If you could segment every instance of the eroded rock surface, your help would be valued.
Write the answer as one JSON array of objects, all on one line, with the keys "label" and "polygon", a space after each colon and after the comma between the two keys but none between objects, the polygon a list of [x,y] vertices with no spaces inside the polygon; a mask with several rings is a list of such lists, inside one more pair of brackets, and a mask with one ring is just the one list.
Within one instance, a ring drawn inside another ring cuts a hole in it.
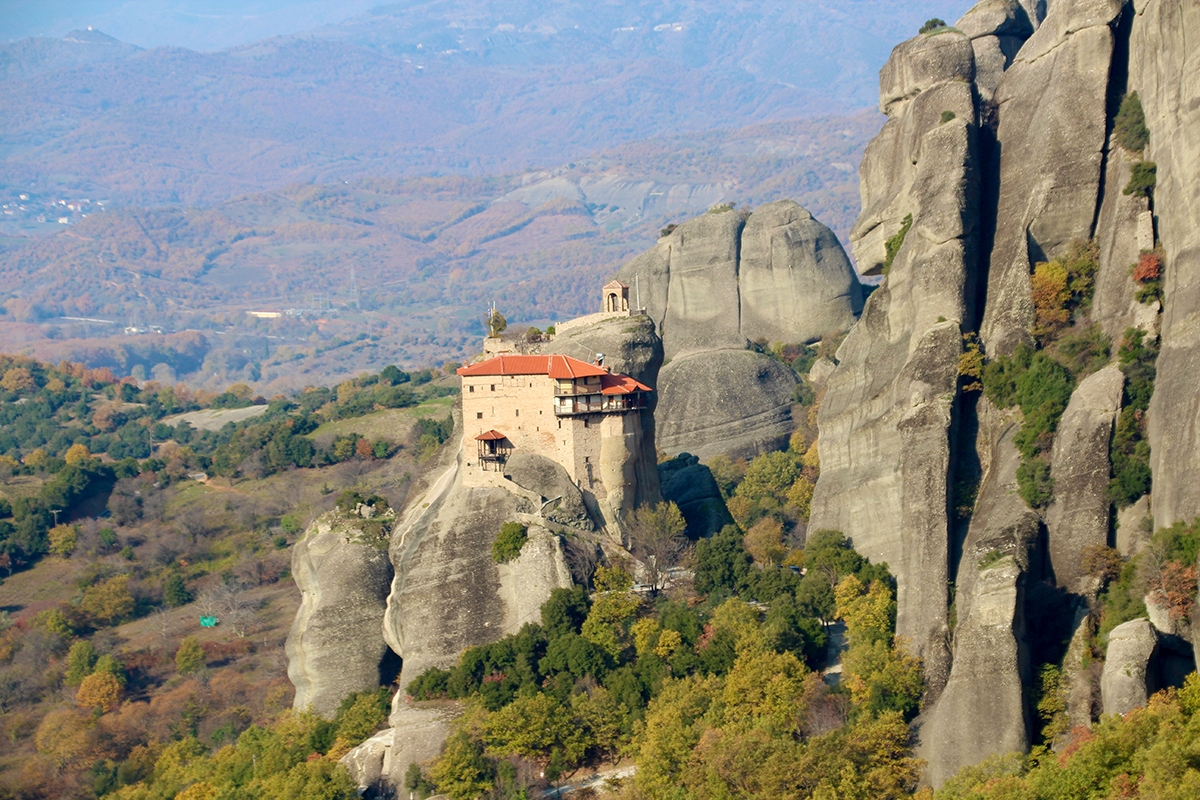
[{"label": "eroded rock surface", "polygon": [[741,333],[746,339],[788,343],[812,341],[832,332],[838,333],[849,329],[862,309],[862,293],[858,279],[840,243],[832,232],[796,202],[785,200],[759,206],[746,222],[742,232],[738,279]]},{"label": "eroded rock surface", "polygon": [[296,690],[294,705],[298,710],[308,708],[329,719],[335,714],[343,699],[353,692],[376,689],[381,683],[380,664],[386,650],[381,628],[392,571],[387,554],[387,538],[395,515],[369,521],[357,516],[335,511],[318,518],[292,550],[292,572],[303,598],[285,645],[288,658],[288,675]]},{"label": "eroded rock surface", "polygon": [[1024,627],[1024,586],[1028,573],[1030,547],[1038,535],[1039,516],[1028,508],[1017,493],[1016,471],[1021,459],[1012,440],[1019,427],[1013,413],[994,410],[986,400],[980,400],[980,451],[987,456],[978,498],[958,566],[956,603],[959,622],[954,634],[953,662],[945,688],[924,716],[920,729],[921,756],[927,760],[929,781],[938,786],[963,767],[1002,753],[1025,751],[1029,743],[1029,727],[1024,700],[1024,689],[1029,683],[1029,666]]},{"label": "eroded rock surface", "polygon": [[[890,114],[882,132],[868,147],[861,168],[863,211],[850,237],[861,270],[883,269],[886,240],[897,234],[907,217],[912,225],[894,255],[884,284],[868,298],[861,318],[837,352],[839,364],[829,377],[819,416],[821,472],[812,503],[810,528],[843,530],[861,553],[890,567],[899,584],[897,629],[925,660],[932,685],[943,686],[949,665],[946,642],[951,438],[963,328],[972,325],[978,188],[975,157],[977,133],[973,92],[969,83],[973,53],[968,38],[957,32],[947,32],[899,45],[881,74],[881,106]],[[944,111],[954,114],[943,123]]]},{"label": "eroded rock surface", "polygon": [[1125,714],[1134,709],[1145,705],[1149,695],[1158,687],[1147,685],[1150,674],[1150,664],[1158,643],[1158,636],[1148,619],[1139,619],[1120,624],[1109,633],[1105,664],[1101,679],[1101,690],[1104,714]]},{"label": "eroded rock surface", "polygon": [[777,448],[785,443],[792,430],[791,405],[797,378],[789,367],[764,355],[749,350],[718,350],[671,361],[660,371],[658,388],[657,447],[668,453],[686,451],[705,459],[726,452],[734,457],[749,456]]},{"label": "eroded rock surface", "polygon": [[505,475],[517,485],[536,493],[546,500],[547,504],[541,511],[549,521],[583,530],[592,530],[594,525],[580,491],[562,466],[551,460],[537,454],[516,452],[504,465]]},{"label": "eroded rock surface", "polygon": [[[793,201],[780,201],[757,208],[749,217],[733,210],[711,212],[681,224],[648,251],[622,266],[617,278],[631,286],[631,295],[639,293],[647,315],[661,335],[665,360],[659,379],[656,414],[658,446],[669,454],[685,450],[707,458],[720,452],[749,456],[778,445],[791,431],[790,406],[796,376],[783,366],[747,349],[751,339],[790,343],[809,342],[848,330],[862,306],[862,286],[834,234]],[[729,404],[732,387],[745,387],[745,392]]]},{"label": "eroded rock surface", "polygon": [[675,458],[659,464],[659,470],[663,499],[677,504],[687,523],[689,537],[694,539],[714,534],[733,520],[727,509],[715,479],[708,467],[700,463],[698,457],[687,453],[682,453]]},{"label": "eroded rock surface", "polygon": [[987,304],[980,332],[991,354],[1009,354],[1018,343],[1028,340],[1033,318],[1030,278],[1033,263],[1057,256],[1073,241],[1090,239],[1097,209],[1108,124],[1107,102],[1114,38],[1111,26],[1124,4],[1116,0],[1064,0],[1050,4],[1044,21],[1023,45],[996,88],[999,124],[997,134],[1000,149],[998,209],[988,277]]},{"label": "eroded rock surface", "polygon": [[1200,6],[1186,0],[1139,0],[1131,27],[1129,87],[1138,91],[1151,135],[1145,158],[1157,163],[1157,184],[1154,191],[1154,207],[1165,258],[1161,351],[1157,364],[1157,378],[1148,416],[1154,480],[1152,510],[1157,527],[1200,517],[1200,407],[1200,392],[1196,392],[1196,377],[1200,372],[1200,179],[1200,53],[1195,43],[1200,40]]},{"label": "eroded rock surface", "polygon": [[1082,565],[1084,552],[1090,547],[1102,547],[1108,543],[1110,502],[1108,494],[1110,473],[1109,449],[1114,423],[1120,407],[1125,377],[1116,365],[1110,365],[1083,380],[1073,394],[1059,424],[1053,443],[1051,476],[1054,482],[1055,500],[1046,512],[1050,561],[1058,585],[1076,593],[1087,591],[1080,583],[1086,576]]}]

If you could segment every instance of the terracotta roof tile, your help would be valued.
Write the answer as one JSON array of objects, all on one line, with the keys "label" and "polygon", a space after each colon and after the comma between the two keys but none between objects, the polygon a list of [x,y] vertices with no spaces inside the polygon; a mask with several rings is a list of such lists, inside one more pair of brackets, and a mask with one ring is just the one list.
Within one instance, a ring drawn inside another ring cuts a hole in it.
[{"label": "terracotta roof tile", "polygon": [[530,355],[502,354],[477,364],[459,368],[456,373],[461,376],[532,375],[537,374],[546,375],[555,379],[567,379],[584,377],[610,375],[604,369],[577,359],[562,355]]}]

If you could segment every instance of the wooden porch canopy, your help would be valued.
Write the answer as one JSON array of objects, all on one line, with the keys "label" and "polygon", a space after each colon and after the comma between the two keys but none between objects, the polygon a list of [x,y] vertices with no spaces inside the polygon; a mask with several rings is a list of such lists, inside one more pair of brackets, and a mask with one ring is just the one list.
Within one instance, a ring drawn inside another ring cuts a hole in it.
[{"label": "wooden porch canopy", "polygon": [[475,437],[477,444],[477,455],[481,467],[486,467],[486,463],[503,463],[511,453],[512,445],[504,434],[495,430],[489,430]]}]

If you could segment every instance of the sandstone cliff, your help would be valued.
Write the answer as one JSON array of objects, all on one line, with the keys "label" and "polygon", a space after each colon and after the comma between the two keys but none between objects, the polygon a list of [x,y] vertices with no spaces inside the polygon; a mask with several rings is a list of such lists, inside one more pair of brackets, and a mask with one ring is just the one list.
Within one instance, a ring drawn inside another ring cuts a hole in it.
[{"label": "sandstone cliff", "polygon": [[706,459],[720,452],[749,456],[781,445],[791,432],[790,408],[796,379],[792,372],[765,356],[747,349],[750,341],[806,343],[849,329],[862,306],[862,290],[857,277],[835,235],[792,200],[765,204],[748,216],[733,210],[715,210],[677,226],[653,248],[622,266],[617,278],[631,286],[662,337],[664,363],[658,377],[657,444],[669,454],[685,450]]},{"label": "sandstone cliff", "polygon": [[289,677],[296,689],[294,705],[298,710],[308,708],[325,717],[332,717],[345,697],[353,692],[377,689],[381,682],[380,666],[387,650],[380,627],[393,570],[387,556],[387,541],[395,514],[369,520],[354,514],[333,511],[315,520],[292,551],[292,573],[303,597],[286,643]]},{"label": "sandstone cliff", "polygon": [[899,583],[897,629],[925,660],[929,680],[940,689],[946,679],[949,664],[946,642],[951,452],[962,335],[974,322],[973,282],[976,270],[978,198],[976,111],[971,84],[974,54],[969,39],[959,32],[922,36],[898,46],[881,73],[881,107],[889,117],[878,137],[868,147],[861,166],[863,211],[850,237],[856,257],[864,271],[886,271],[886,281],[868,299],[861,318],[842,345],[819,412],[821,473],[812,502],[811,529],[835,528],[847,534],[861,553],[890,566]]},{"label": "sandstone cliff", "polygon": [[[865,153],[861,168],[862,212],[850,236],[860,271],[886,275],[842,346],[819,413],[822,472],[813,498],[811,527],[842,529],[871,559],[886,561],[899,580],[898,630],[925,657],[930,689],[918,728],[934,784],[988,755],[1029,746],[1033,669],[1062,661],[1071,632],[1089,631],[1088,608],[1094,609],[1096,578],[1085,573],[1084,554],[1114,543],[1130,554],[1146,546],[1141,521],[1148,508],[1156,527],[1200,516],[1199,396],[1194,388],[1200,357],[1200,60],[1188,43],[1200,35],[1200,9],[1180,0],[1060,0],[1049,2],[982,0],[955,25],[900,43],[880,74],[880,107],[889,119]],[[1158,303],[1137,301],[1130,273],[1138,254],[1160,245],[1164,253],[1161,353],[1148,419],[1154,492],[1115,518],[1109,497],[1110,439],[1123,400],[1124,376],[1113,364],[1079,382],[1046,450],[1053,501],[1043,510],[1027,506],[1017,484],[1019,411],[1001,411],[960,388],[973,382],[958,375],[961,334],[976,335],[983,352],[993,359],[1034,341],[1033,273],[1037,263],[1058,258],[1089,239],[1099,255],[1093,295],[1079,315],[1103,329],[1116,349],[1129,326],[1159,335]],[[1177,681],[1187,643],[1177,634],[1170,635],[1176,667],[1132,668],[1132,683],[1106,668],[1106,706],[1129,708],[1153,686]],[[1113,123],[1120,100],[1129,91],[1139,92],[1151,138],[1145,154],[1127,152],[1118,143]],[[1136,161],[1157,162],[1158,183],[1149,199],[1125,192]],[[1086,676],[1071,674],[1072,720],[1090,717],[1092,690]],[[1146,638],[1114,633],[1113,661],[1141,660]],[[957,627],[949,631],[947,586],[953,586]]]}]

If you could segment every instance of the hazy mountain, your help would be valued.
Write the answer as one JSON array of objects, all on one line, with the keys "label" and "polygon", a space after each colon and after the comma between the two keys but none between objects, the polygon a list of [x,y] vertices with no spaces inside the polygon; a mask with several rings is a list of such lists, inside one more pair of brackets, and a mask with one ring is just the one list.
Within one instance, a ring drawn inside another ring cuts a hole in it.
[{"label": "hazy mountain", "polygon": [[967,3],[852,0],[834,7],[777,0],[764,3],[570,3],[409,2],[387,6],[335,25],[206,54],[172,47],[130,52],[116,62],[93,56],[92,43],[66,42],[77,50],[71,57],[41,39],[0,46],[0,63],[9,64],[0,92],[10,112],[0,142],[4,157],[0,180],[9,187],[88,186],[90,193],[133,204],[204,204],[293,182],[451,171],[508,172],[568,161],[602,147],[651,137],[847,111],[874,105],[876,72],[894,43],[934,14],[952,19]]}]

